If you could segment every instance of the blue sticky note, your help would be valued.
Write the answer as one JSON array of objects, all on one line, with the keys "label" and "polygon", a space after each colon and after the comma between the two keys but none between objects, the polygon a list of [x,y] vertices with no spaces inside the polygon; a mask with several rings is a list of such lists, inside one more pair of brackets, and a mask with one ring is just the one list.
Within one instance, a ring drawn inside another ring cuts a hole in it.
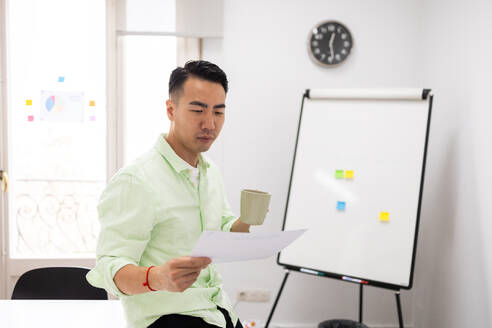
[{"label": "blue sticky note", "polygon": [[346,207],[346,203],[347,202],[339,201],[337,203],[337,210],[344,211]]},{"label": "blue sticky note", "polygon": [[58,82],[64,82],[64,77],[63,76],[59,76],[58,78]]}]

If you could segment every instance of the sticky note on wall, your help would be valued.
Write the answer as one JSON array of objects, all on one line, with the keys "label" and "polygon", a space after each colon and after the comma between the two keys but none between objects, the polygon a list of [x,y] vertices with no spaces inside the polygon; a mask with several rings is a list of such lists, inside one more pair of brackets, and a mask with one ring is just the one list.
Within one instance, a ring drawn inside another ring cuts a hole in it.
[{"label": "sticky note on wall", "polygon": [[32,101],[33,100],[30,99],[26,100],[26,106],[32,106]]},{"label": "sticky note on wall", "polygon": [[390,218],[389,217],[389,212],[380,212],[380,221],[384,222],[388,222]]},{"label": "sticky note on wall", "polygon": [[95,106],[95,100],[90,100],[89,102],[89,106]]},{"label": "sticky note on wall", "polygon": [[353,179],[354,177],[354,171],[352,170],[349,170],[345,171],[345,178],[348,179]]},{"label": "sticky note on wall", "polygon": [[342,201],[338,201],[337,204],[337,210],[344,211],[346,207],[346,202]]},{"label": "sticky note on wall", "polygon": [[336,170],[335,173],[335,178],[338,179],[343,179],[344,177],[344,170]]},{"label": "sticky note on wall", "polygon": [[63,76],[59,76],[58,78],[58,82],[64,82],[64,78],[65,79]]}]

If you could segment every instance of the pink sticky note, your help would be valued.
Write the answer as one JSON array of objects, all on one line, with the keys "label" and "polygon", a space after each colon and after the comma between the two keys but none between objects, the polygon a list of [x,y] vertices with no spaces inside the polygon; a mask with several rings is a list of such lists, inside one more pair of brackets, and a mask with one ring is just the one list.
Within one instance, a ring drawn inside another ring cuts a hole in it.
[{"label": "pink sticky note", "polygon": [[96,116],[90,116],[90,121],[95,121],[96,120]]},{"label": "pink sticky note", "polygon": [[29,115],[28,117],[28,121],[30,122],[34,121],[34,116],[33,115]]}]

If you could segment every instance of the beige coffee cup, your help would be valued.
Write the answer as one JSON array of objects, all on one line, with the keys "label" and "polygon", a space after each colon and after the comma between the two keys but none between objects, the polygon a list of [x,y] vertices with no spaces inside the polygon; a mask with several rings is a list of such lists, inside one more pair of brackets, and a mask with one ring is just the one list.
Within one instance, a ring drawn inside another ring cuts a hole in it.
[{"label": "beige coffee cup", "polygon": [[241,191],[240,214],[240,220],[245,223],[253,225],[261,225],[264,221],[267,213],[269,209],[269,205],[271,197],[271,193],[255,190],[245,189]]}]

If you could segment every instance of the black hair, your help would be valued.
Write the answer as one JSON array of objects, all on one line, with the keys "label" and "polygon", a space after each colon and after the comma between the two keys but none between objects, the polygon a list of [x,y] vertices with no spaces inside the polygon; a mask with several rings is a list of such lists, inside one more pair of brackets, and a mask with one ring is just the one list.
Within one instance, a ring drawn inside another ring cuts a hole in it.
[{"label": "black hair", "polygon": [[176,67],[171,74],[169,81],[169,96],[171,97],[182,91],[184,84],[189,77],[194,77],[212,82],[220,83],[226,92],[228,91],[228,82],[227,77],[224,71],[216,65],[210,62],[202,60],[197,60],[193,61],[189,61],[182,67]]}]

